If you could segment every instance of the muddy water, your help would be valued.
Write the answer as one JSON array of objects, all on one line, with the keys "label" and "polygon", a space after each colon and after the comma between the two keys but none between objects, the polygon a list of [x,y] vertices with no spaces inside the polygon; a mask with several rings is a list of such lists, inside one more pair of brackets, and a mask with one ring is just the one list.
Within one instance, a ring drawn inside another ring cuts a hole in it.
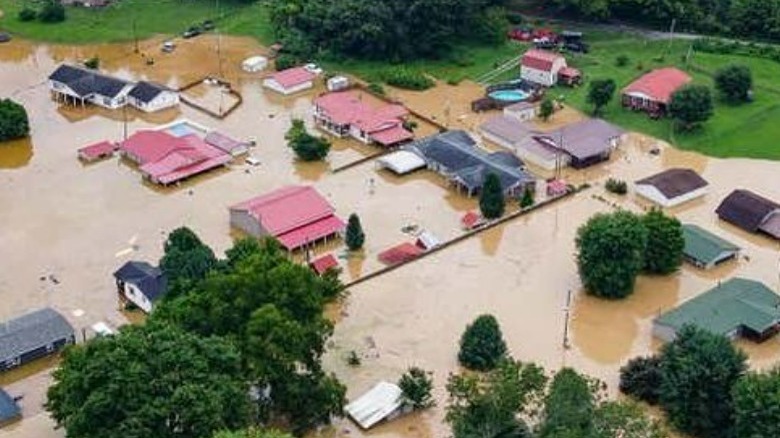
[{"label": "muddy water", "polygon": [[[209,37],[182,42],[172,56],[159,53],[159,40],[143,42],[140,51],[155,60],[151,66],[129,45],[62,47],[34,46],[18,40],[4,46],[0,54],[0,95],[23,101],[30,113],[34,133],[30,141],[0,147],[0,260],[0,318],[4,319],[32,308],[48,305],[60,309],[79,331],[100,320],[118,326],[127,320],[118,308],[111,273],[128,259],[158,260],[165,233],[180,225],[190,226],[220,253],[236,235],[228,226],[227,206],[285,184],[314,183],[343,216],[358,211],[367,233],[364,253],[348,256],[339,241],[318,248],[315,254],[336,253],[347,281],[382,267],[375,256],[383,249],[414,238],[403,230],[411,224],[445,239],[459,235],[459,217],[477,203],[453,192],[439,176],[425,170],[403,178],[375,169],[373,162],[333,175],[330,170],[374,151],[347,139],[336,141],[327,163],[298,164],[282,139],[293,118],[310,120],[310,101],[319,90],[291,97],[276,96],[261,88],[262,74],[250,75],[238,70],[242,58],[265,51],[248,40],[222,38],[223,64],[214,56],[218,39]],[[595,186],[571,199],[519,219],[425,259],[353,288],[342,305],[329,307],[328,315],[339,323],[325,364],[348,384],[350,399],[380,380],[394,380],[411,364],[435,371],[438,408],[376,428],[371,437],[441,437],[448,433],[442,423],[446,374],[456,370],[456,343],[465,325],[480,313],[491,312],[499,318],[512,354],[523,360],[535,360],[552,369],[567,363],[615,385],[619,365],[632,355],[651,352],[657,347],[650,335],[650,320],[657,314],[735,274],[755,278],[778,287],[778,244],[717,222],[712,210],[733,186],[749,187],[780,200],[780,185],[767,183],[777,180],[778,163],[748,160],[715,160],[663,147],[660,157],[647,153],[657,141],[634,135],[628,145],[609,163],[583,172],[568,171],[565,178],[574,183],[595,182]],[[647,206],[632,195],[619,199],[605,194],[601,185],[609,173],[630,181],[671,166],[691,166],[712,183],[711,192],[704,200],[673,210],[681,219],[710,228],[745,248],[748,259],[705,273],[687,267],[671,278],[641,278],[631,299],[608,304],[582,295],[572,254],[575,228],[593,214],[620,206],[639,211]],[[130,132],[174,120],[180,116],[238,137],[259,141],[253,152],[263,163],[251,168],[237,160],[227,169],[190,180],[179,187],[160,189],[143,183],[134,168],[116,159],[83,166],[76,158],[76,150],[87,143],[122,137],[125,117]],[[97,54],[108,71],[129,78],[149,78],[176,86],[219,71],[244,95],[244,105],[221,122],[187,107],[157,115],[78,108],[59,108],[50,100],[44,81],[60,60],[83,59]],[[1,434],[16,437],[61,437],[40,412],[51,364],[43,363],[4,376],[0,383],[16,394],[24,394],[27,419]],[[442,86],[425,93],[392,92],[421,113],[468,129],[480,120],[468,113],[468,103],[482,93],[475,85],[466,83],[459,87]],[[755,366],[768,366],[780,357],[780,339],[757,346],[745,345]],[[573,294],[569,350],[562,347],[567,291]],[[362,436],[349,421],[341,421],[323,436]],[[363,366],[350,369],[343,357],[353,349],[363,357]],[[582,117],[575,113],[561,112],[560,119]],[[59,283],[45,279],[54,274]]]}]

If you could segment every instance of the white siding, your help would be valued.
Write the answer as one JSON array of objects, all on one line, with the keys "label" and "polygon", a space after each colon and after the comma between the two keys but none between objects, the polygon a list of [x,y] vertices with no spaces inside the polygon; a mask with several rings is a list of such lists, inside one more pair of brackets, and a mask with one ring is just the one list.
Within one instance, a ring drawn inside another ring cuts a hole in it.
[{"label": "white siding", "polygon": [[272,78],[268,78],[263,81],[263,86],[284,95],[288,95],[292,94],[309,89],[313,87],[313,81],[309,81],[289,88],[285,88],[275,80]]},{"label": "white siding", "polygon": [[164,91],[159,94],[150,102],[146,103],[139,101],[136,99],[130,99],[130,104],[143,111],[149,113],[176,106],[179,104],[179,94],[173,91]]},{"label": "white siding", "polygon": [[153,308],[153,305],[139,289],[134,285],[130,283],[125,283],[124,288],[124,294],[127,300],[134,304],[147,314],[151,312]]},{"label": "white siding", "polygon": [[699,189],[677,197],[670,199],[665,196],[654,186],[647,184],[636,184],[635,187],[637,194],[665,208],[673,207],[703,196],[707,194],[707,187],[703,187]]}]

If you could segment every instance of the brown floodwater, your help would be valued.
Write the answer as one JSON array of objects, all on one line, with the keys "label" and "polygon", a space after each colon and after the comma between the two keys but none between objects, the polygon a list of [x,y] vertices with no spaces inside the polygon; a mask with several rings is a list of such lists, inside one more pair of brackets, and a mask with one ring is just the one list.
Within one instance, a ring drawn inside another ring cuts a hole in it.
[{"label": "brown floodwater", "polygon": [[[128,321],[118,304],[111,273],[128,259],[158,260],[166,233],[182,224],[190,227],[221,254],[238,234],[229,227],[227,207],[285,184],[314,184],[343,217],[357,211],[368,236],[361,254],[348,254],[339,241],[318,247],[314,254],[335,253],[347,282],[382,267],[376,254],[394,244],[415,239],[407,228],[426,229],[444,240],[460,235],[459,217],[478,204],[452,191],[440,177],[426,170],[402,177],[377,169],[372,161],[336,174],[331,170],[379,151],[351,140],[336,140],[326,163],[298,163],[282,138],[293,118],[302,118],[311,126],[311,100],[322,88],[286,98],[262,89],[262,75],[241,72],[240,60],[265,50],[248,38],[221,38],[222,66],[216,56],[217,37],[207,36],[181,42],[173,54],[159,53],[160,39],[142,42],[139,54],[132,45],[46,46],[15,40],[0,49],[0,94],[22,101],[28,109],[33,127],[31,139],[0,146],[0,261],[0,320],[48,304],[62,312],[79,331],[101,320],[115,327]],[[480,313],[490,312],[498,317],[512,354],[519,359],[538,362],[551,369],[567,364],[605,380],[613,393],[620,365],[633,355],[649,353],[660,347],[649,334],[652,317],[734,274],[759,279],[778,289],[779,244],[719,222],[712,211],[722,198],[735,186],[750,188],[780,200],[779,163],[745,159],[719,160],[673,149],[653,139],[634,134],[611,162],[583,171],[566,170],[564,175],[572,184],[593,183],[591,189],[350,289],[342,302],[328,307],[328,316],[338,323],[324,364],[348,385],[348,398],[354,398],[380,380],[395,381],[406,368],[413,364],[434,371],[438,407],[362,433],[347,419],[321,432],[320,436],[441,437],[448,433],[443,421],[446,375],[457,370],[457,341],[466,324]],[[595,213],[620,207],[640,211],[648,206],[631,194],[622,198],[604,193],[603,182],[609,175],[632,181],[671,166],[688,166],[700,171],[711,184],[711,193],[702,200],[672,210],[679,218],[710,228],[743,247],[748,257],[706,273],[686,266],[678,274],[662,278],[640,277],[635,295],[621,302],[606,302],[583,295],[573,259],[575,229]],[[238,159],[226,169],[194,178],[177,187],[162,189],[143,183],[135,168],[116,158],[85,166],[76,159],[76,149],[98,140],[121,140],[126,119],[129,132],[170,122],[180,117],[259,144],[251,151],[263,164],[251,168]],[[185,106],[155,115],[88,108],[60,108],[50,98],[44,81],[60,61],[83,59],[98,55],[106,72],[129,78],[148,78],[176,87],[207,75],[221,75],[243,95],[243,105],[222,121]],[[18,438],[61,437],[41,409],[53,361],[43,361],[2,376],[1,384],[15,394],[24,394],[25,419],[0,434]],[[478,85],[466,82],[457,87],[442,84],[424,93],[390,91],[416,111],[451,126],[472,129],[488,115],[471,115],[467,103],[483,94]],[[756,367],[768,367],[780,358],[780,339],[757,345],[741,342]],[[572,291],[570,349],[563,348],[566,297]],[[539,129],[548,129],[583,116],[567,108]],[[344,357],[353,349],[363,358],[361,367],[349,367]],[[648,153],[657,144],[662,149],[659,157]],[[424,125],[420,133],[433,131]]]}]

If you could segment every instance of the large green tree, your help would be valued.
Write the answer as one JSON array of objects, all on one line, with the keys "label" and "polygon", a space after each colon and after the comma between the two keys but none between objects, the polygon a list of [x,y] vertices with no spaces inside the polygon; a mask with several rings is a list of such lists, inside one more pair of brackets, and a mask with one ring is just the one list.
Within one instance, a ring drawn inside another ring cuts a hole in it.
[{"label": "large green tree", "polygon": [[7,98],[0,100],[0,142],[25,137],[28,135],[30,129],[28,116],[24,107],[20,104]]},{"label": "large green tree", "polygon": [[740,438],[780,437],[780,368],[775,368],[765,373],[751,373],[740,378],[733,389],[733,399],[735,415],[735,435]]},{"label": "large green tree", "polygon": [[362,248],[365,241],[365,235],[359,217],[354,213],[349,216],[345,234],[345,240],[347,247],[351,250],[358,250]]},{"label": "large green tree", "polygon": [[435,401],[432,396],[433,382],[432,373],[424,370],[418,367],[411,367],[399,378],[398,386],[402,389],[404,404],[415,410],[424,409],[435,405]]},{"label": "large green tree", "polygon": [[612,79],[595,79],[590,82],[587,98],[587,102],[593,105],[593,115],[596,116],[601,114],[603,109],[613,98],[616,88],[616,82]]},{"label": "large green tree", "polygon": [[234,431],[221,431],[214,435],[213,438],[293,438],[293,436],[277,430],[269,429],[253,429],[249,429]]},{"label": "large green tree", "polygon": [[637,276],[644,266],[644,253],[647,246],[647,231],[637,215],[625,211],[620,211],[610,214],[598,214],[589,219],[587,223],[578,229],[576,238],[578,270],[584,286],[588,293],[604,298],[617,299],[626,297],[632,293]]},{"label": "large green tree", "polygon": [[186,227],[180,227],[171,232],[164,244],[164,254],[160,261],[160,268],[166,275],[168,283],[166,299],[172,299],[190,290],[210,272],[217,267],[217,260],[211,248],[204,244],[192,230]]},{"label": "large green tree", "polygon": [[505,209],[505,201],[500,180],[497,174],[491,172],[486,175],[480,192],[479,205],[483,216],[488,219],[495,219],[503,216]]},{"label": "large green tree", "polygon": [[642,407],[634,403],[610,401],[602,403],[594,413],[591,438],[666,438],[668,434],[658,421],[650,418],[646,415]]},{"label": "large green tree", "polygon": [[669,274],[678,270],[682,263],[685,244],[681,222],[673,216],[666,216],[660,209],[653,209],[642,217],[642,222],[647,231],[648,236],[644,259],[644,271],[653,274]]},{"label": "large green tree", "polygon": [[673,93],[669,106],[669,112],[674,119],[679,129],[686,130],[691,130],[697,128],[703,123],[711,118],[714,112],[714,107],[710,88],[704,85],[697,85],[694,84],[685,86]]},{"label": "large green tree", "polygon": [[473,323],[468,325],[461,338],[458,359],[461,365],[474,370],[485,371],[493,368],[505,357],[507,350],[500,328],[497,321],[493,315],[485,314],[477,317]]},{"label": "large green tree", "polygon": [[446,420],[451,425],[454,438],[495,438],[504,437],[521,438],[530,437],[529,428],[521,418],[522,414],[530,414],[536,406],[535,402],[541,395],[546,383],[546,378],[542,369],[534,364],[526,364],[504,359],[494,371],[482,375],[470,373],[450,376],[447,386],[449,401],[447,408]]},{"label": "large green tree", "polygon": [[199,282],[192,291],[166,302],[155,310],[152,318],[166,321],[203,336],[217,335],[235,339],[243,357],[244,374],[248,381],[271,395],[260,399],[260,418],[270,420],[281,420],[292,426],[294,432],[299,433],[319,424],[328,422],[331,415],[340,415],[344,400],[345,388],[332,376],[322,371],[321,360],[326,341],[332,332],[332,324],[323,316],[324,304],[338,295],[343,288],[337,278],[330,276],[318,277],[311,270],[288,259],[273,240],[265,240],[256,245],[239,242],[240,250],[227,250],[229,259],[225,266]]},{"label": "large green tree", "polygon": [[619,388],[621,392],[634,397],[649,404],[653,405],[657,405],[660,395],[660,388],[662,379],[661,370],[661,359],[657,356],[650,356],[648,357],[637,357],[631,360],[620,369],[620,375]]},{"label": "large green tree", "polygon": [[555,374],[545,399],[541,422],[538,435],[539,438],[576,437],[589,437],[592,432],[592,418],[594,414],[596,402],[591,381],[570,368],[563,368]]},{"label": "large green tree", "polygon": [[243,380],[239,353],[231,344],[218,338],[202,338],[166,325],[150,323],[143,326],[127,326],[116,335],[98,338],[66,350],[59,368],[53,373],[54,381],[48,392],[46,408],[58,424],[66,429],[68,438],[145,437],[170,438],[209,438],[217,430],[242,427],[250,421],[248,387]]},{"label": "large green tree", "polygon": [[724,67],[716,71],[714,78],[717,89],[726,99],[732,102],[739,102],[746,101],[753,84],[752,75],[750,68],[744,65],[737,64],[733,64]]},{"label": "large green tree", "polygon": [[736,349],[726,337],[715,335],[693,326],[685,326],[677,334],[676,339],[663,347],[661,353],[661,371],[660,404],[667,413],[669,421],[682,432],[696,436],[711,438],[729,438],[734,430],[734,408],[731,396],[734,385],[747,369],[746,358],[742,352]]}]

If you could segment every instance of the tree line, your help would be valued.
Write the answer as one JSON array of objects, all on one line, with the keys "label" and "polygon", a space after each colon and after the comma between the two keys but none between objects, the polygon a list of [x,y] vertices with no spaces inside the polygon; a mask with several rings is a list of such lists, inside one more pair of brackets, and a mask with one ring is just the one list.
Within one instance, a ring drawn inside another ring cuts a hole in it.
[{"label": "tree line", "polygon": [[278,38],[284,43],[285,52],[302,57],[317,55],[347,56],[356,58],[384,60],[394,62],[418,58],[434,58],[446,56],[457,41],[502,41],[507,23],[503,0],[345,0],[324,2],[319,0],[287,0],[272,2],[270,13],[271,21]]},{"label": "tree line", "polygon": [[649,25],[658,28],[669,28],[672,20],[676,20],[677,30],[739,37],[752,40],[763,40],[780,41],[780,0],[591,0],[553,0],[553,4],[564,11],[577,14],[590,19],[617,19]]}]

